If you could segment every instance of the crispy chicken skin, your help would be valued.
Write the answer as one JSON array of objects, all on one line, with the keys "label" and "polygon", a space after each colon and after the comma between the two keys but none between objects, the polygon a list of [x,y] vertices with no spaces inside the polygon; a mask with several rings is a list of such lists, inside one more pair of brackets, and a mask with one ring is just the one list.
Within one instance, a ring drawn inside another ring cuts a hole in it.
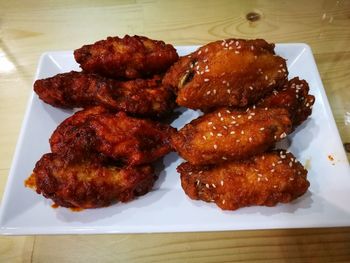
[{"label": "crispy chicken skin", "polygon": [[280,91],[274,90],[271,94],[264,98],[259,101],[256,105],[257,107],[280,108],[282,107],[287,109],[291,117],[294,127],[298,126],[310,116],[312,112],[312,107],[315,101],[315,97],[313,95],[309,95],[309,84],[304,80],[300,80],[297,76],[286,83]]},{"label": "crispy chicken skin", "polygon": [[185,192],[191,199],[209,202],[215,202],[222,210],[235,210],[242,207],[257,205],[264,206],[274,206],[278,203],[287,203],[299,197],[305,193],[309,187],[309,183],[307,179],[307,171],[295,158],[292,154],[284,151],[274,151],[264,153],[242,161],[224,162],[226,163],[210,166],[195,166],[188,163],[181,164],[177,169],[181,176],[181,183]]},{"label": "crispy chicken skin", "polygon": [[113,37],[109,37],[105,40],[102,40],[90,45],[86,45],[74,51],[74,55],[75,59],[80,65],[83,70],[88,72],[95,73],[108,77],[116,78],[129,79],[142,78],[165,72],[174,62],[178,60],[178,55],[174,47],[170,44],[166,44],[162,41],[152,40],[146,37],[140,36],[133,36],[125,35],[125,38]]},{"label": "crispy chicken skin", "polygon": [[52,152],[64,155],[70,160],[81,158],[94,152],[100,153],[112,159],[119,160],[128,165],[138,165],[151,162],[163,156],[171,151],[170,141],[170,135],[176,130],[168,125],[144,119],[139,119],[127,116],[124,112],[112,113],[104,112],[104,108],[99,107],[89,109],[78,112],[61,123],[54,132],[50,139],[50,143]]},{"label": "crispy chicken skin", "polygon": [[226,108],[222,108],[204,115],[192,121],[172,136],[171,140],[173,147],[179,154],[182,157],[192,164],[199,165],[220,163],[229,160],[240,160],[265,151],[274,146],[276,142],[287,136],[287,134],[291,131],[292,125],[288,112],[284,109],[275,108],[267,110],[259,108],[244,111]]},{"label": "crispy chicken skin", "polygon": [[96,105],[100,105],[113,110],[123,111],[133,115],[148,117],[161,117],[170,114],[175,106],[175,96],[171,89],[167,88],[162,85],[160,76],[155,76],[151,79],[140,79],[128,81],[118,81],[105,78],[95,74],[71,71],[71,72],[59,74],[52,77],[35,81],[34,86],[34,90],[43,101],[53,106],[64,108],[86,107]]},{"label": "crispy chicken skin", "polygon": [[143,195],[150,191],[156,179],[152,166],[147,165],[136,167],[127,167],[121,168],[108,164],[104,164],[98,157],[94,156],[88,159],[82,159],[76,162],[69,162],[61,156],[53,153],[44,154],[36,164],[33,173],[27,181],[33,182],[28,185],[34,188],[37,193],[53,200],[58,206],[77,208],[94,208],[107,206],[119,201],[124,202],[130,201],[137,196]]},{"label": "crispy chicken skin", "polygon": [[256,102],[262,97],[283,85],[287,77],[288,73],[285,60],[274,53],[274,44],[270,44],[261,39],[252,40],[234,39],[228,39],[226,40],[213,42],[203,46],[193,53],[189,55],[182,57],[168,70],[163,80],[164,85],[172,87],[177,93],[177,103],[182,106],[193,109],[199,109],[206,112],[218,107],[227,106],[243,107]]}]

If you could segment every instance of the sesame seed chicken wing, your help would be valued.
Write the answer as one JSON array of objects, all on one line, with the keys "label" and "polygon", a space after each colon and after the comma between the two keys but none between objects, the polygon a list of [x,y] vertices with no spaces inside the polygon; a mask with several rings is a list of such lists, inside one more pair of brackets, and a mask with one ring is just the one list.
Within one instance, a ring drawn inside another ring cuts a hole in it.
[{"label": "sesame seed chicken wing", "polygon": [[294,127],[298,126],[310,116],[312,111],[312,107],[315,101],[315,97],[308,94],[309,90],[309,84],[304,80],[300,80],[297,76],[286,83],[280,91],[274,90],[271,94],[266,97],[262,99],[257,103],[257,107],[279,108],[282,107],[287,109],[291,117]]},{"label": "sesame seed chicken wing", "polygon": [[147,165],[136,167],[128,167],[120,168],[111,164],[106,164],[100,161],[99,157],[93,156],[87,159],[82,159],[78,161],[71,162],[57,154],[47,153],[37,162],[32,175],[26,180],[26,186],[33,188],[37,193],[53,200],[56,204],[64,207],[81,208],[94,208],[107,206],[118,201],[125,202],[133,200],[137,196],[143,195],[150,191],[157,178],[151,165]]},{"label": "sesame seed chicken wing", "polygon": [[161,84],[161,77],[155,76],[151,79],[140,79],[128,81],[117,81],[96,75],[83,72],[72,72],[59,74],[50,78],[37,80],[34,84],[34,90],[44,102],[56,107],[66,108],[85,107],[96,105],[100,105],[113,110],[124,111],[130,114],[145,117],[161,117],[172,112],[175,105],[175,97],[172,91]]},{"label": "sesame seed chicken wing", "polygon": [[153,40],[142,36],[133,36],[125,35],[125,38],[113,37],[109,37],[105,40],[102,40],[90,45],[86,45],[74,51],[74,57],[84,71],[95,73],[108,77],[128,79],[142,78],[165,72],[178,58],[178,54],[173,46],[162,41]]},{"label": "sesame seed chicken wing", "polygon": [[163,80],[164,85],[172,87],[177,94],[177,103],[182,106],[193,109],[198,109],[205,111],[224,106],[244,107],[255,102],[273,90],[283,85],[287,77],[288,73],[285,59],[274,54],[274,44],[270,44],[261,39],[254,40],[232,39],[213,42],[203,46],[193,53],[187,56],[180,58],[168,71]]},{"label": "sesame seed chicken wing", "polygon": [[181,183],[184,191],[191,199],[209,202],[215,202],[222,210],[235,210],[242,207],[257,205],[262,206],[275,206],[278,202],[287,203],[299,197],[305,193],[309,187],[309,183],[307,179],[307,171],[295,158],[292,154],[284,151],[273,151],[258,155],[246,160],[227,162],[221,164],[210,166],[195,166],[188,163],[182,163],[177,169],[181,176]]},{"label": "sesame seed chicken wing", "polygon": [[172,136],[171,140],[174,148],[181,156],[192,164],[196,165],[211,164],[223,162],[227,160],[237,160],[247,158],[251,156],[265,151],[274,146],[276,142],[287,136],[291,129],[292,125],[288,112],[284,109],[280,109],[276,108],[267,110],[258,108],[244,111],[226,108],[222,108],[196,119],[186,125],[180,130]]}]

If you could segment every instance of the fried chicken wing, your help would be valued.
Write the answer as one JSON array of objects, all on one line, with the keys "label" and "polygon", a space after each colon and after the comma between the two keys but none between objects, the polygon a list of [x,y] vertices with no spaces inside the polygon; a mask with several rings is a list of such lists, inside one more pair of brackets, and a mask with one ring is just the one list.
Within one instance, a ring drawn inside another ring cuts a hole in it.
[{"label": "fried chicken wing", "polygon": [[274,44],[270,44],[261,39],[254,40],[232,39],[227,40],[212,42],[200,48],[195,52],[187,56],[181,57],[168,71],[163,80],[164,85],[172,87],[177,93],[177,103],[188,108],[195,109],[199,109],[206,112],[218,107],[227,106],[243,107],[256,102],[262,97],[283,85],[287,77],[288,72],[285,60],[274,53]]},{"label": "fried chicken wing", "polygon": [[162,41],[152,40],[146,37],[140,36],[131,36],[127,35],[123,38],[115,37],[109,37],[105,40],[102,40],[90,45],[86,45],[74,51],[74,55],[75,59],[80,65],[83,70],[109,77],[131,79],[147,77],[164,72],[178,59],[178,55],[174,47],[170,44],[166,44]]},{"label": "fried chicken wing", "polygon": [[54,132],[50,138],[51,152],[65,155],[69,159],[78,159],[93,152],[104,154],[107,157],[122,161],[127,164],[136,165],[152,162],[170,152],[171,148],[169,141],[171,134],[176,130],[168,125],[155,122],[148,120],[139,119],[127,116],[123,111],[116,114],[105,112],[99,106],[94,108],[81,111],[75,114],[61,123]]},{"label": "fried chicken wing", "polygon": [[235,210],[242,207],[257,205],[274,206],[278,203],[287,203],[299,197],[305,193],[309,187],[309,183],[307,179],[307,171],[296,159],[292,154],[284,151],[271,151],[242,161],[224,162],[226,163],[210,166],[195,166],[188,163],[181,164],[177,169],[181,176],[181,183],[185,192],[191,199],[209,202],[215,202],[222,210]]},{"label": "fried chicken wing", "polygon": [[101,162],[98,158],[94,157],[87,159],[82,159],[77,162],[69,162],[61,156],[53,153],[49,153],[44,155],[36,164],[33,173],[27,181],[32,183],[26,185],[34,188],[37,193],[53,200],[56,204],[64,207],[81,208],[94,208],[107,206],[118,201],[127,202],[133,199],[137,196],[143,195],[150,191],[154,183],[157,178],[151,166],[147,165],[136,167],[128,167],[120,168],[109,164],[107,165]]},{"label": "fried chicken wing", "polygon": [[181,156],[192,164],[196,165],[211,164],[223,162],[227,160],[237,160],[247,158],[251,156],[265,151],[274,146],[275,142],[280,140],[285,137],[291,130],[292,124],[288,112],[284,109],[280,109],[276,108],[267,110],[258,108],[245,111],[226,108],[222,108],[198,118],[186,125],[180,130],[172,136],[171,140],[174,148]]},{"label": "fried chicken wing", "polygon": [[175,97],[172,91],[161,84],[161,79],[158,75],[150,79],[140,79],[128,81],[117,81],[109,79],[93,74],[72,71],[68,73],[59,74],[50,78],[37,80],[34,84],[34,90],[44,102],[56,107],[68,108],[83,107],[87,107],[95,105],[100,105],[113,110],[124,111],[130,114],[147,117],[161,117],[172,112],[175,105]]},{"label": "fried chicken wing", "polygon": [[315,101],[315,97],[313,95],[309,95],[309,84],[304,80],[300,80],[297,76],[289,81],[284,85],[282,90],[274,90],[271,94],[266,97],[262,99],[256,104],[258,107],[279,108],[283,107],[287,109],[291,117],[294,127],[298,126],[310,116],[312,111],[312,107]]}]

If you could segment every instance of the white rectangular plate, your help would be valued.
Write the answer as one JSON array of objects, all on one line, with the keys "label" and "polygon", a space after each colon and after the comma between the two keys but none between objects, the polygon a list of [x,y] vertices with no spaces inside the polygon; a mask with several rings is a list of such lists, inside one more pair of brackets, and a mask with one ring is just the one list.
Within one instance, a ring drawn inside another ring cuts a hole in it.
[{"label": "white rectangular plate", "polygon": [[[176,167],[183,161],[174,153],[167,155],[163,161],[165,168],[161,173],[153,191],[127,204],[118,204],[105,208],[85,210],[80,212],[74,212],[65,208],[52,209],[52,202],[37,194],[32,190],[24,187],[24,180],[31,174],[36,162],[44,153],[49,152],[48,138],[59,123],[74,112],[52,107],[39,100],[35,93],[31,96],[20,135],[2,203],[0,215],[0,233],[10,235],[39,234],[81,234],[114,233],[169,232],[194,231],[208,231],[313,227],[350,226],[350,206],[349,202],[350,182],[350,169],[329,105],[311,50],[306,44],[278,44],[275,52],[288,60],[289,78],[297,76],[308,81],[311,93],[317,97],[312,116],[287,138],[288,148],[309,170],[308,176],[311,186],[305,195],[289,204],[281,204],[274,207],[253,207],[243,208],[236,211],[222,211],[213,204],[191,200],[183,193]],[[71,52],[49,52],[42,55],[35,79],[44,78],[72,70],[79,70]],[[183,114],[171,124],[178,128],[198,116],[199,112],[188,110],[179,110]],[[180,55],[188,54],[197,48],[193,46],[176,47]],[[333,161],[329,160],[329,155],[333,157]]]}]

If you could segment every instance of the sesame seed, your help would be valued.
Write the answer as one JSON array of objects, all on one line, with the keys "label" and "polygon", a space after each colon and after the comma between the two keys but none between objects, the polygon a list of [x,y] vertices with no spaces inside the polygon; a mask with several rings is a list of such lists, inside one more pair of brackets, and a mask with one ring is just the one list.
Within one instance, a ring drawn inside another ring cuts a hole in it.
[{"label": "sesame seed", "polygon": [[213,147],[215,148],[213,149],[217,149],[217,145],[215,143]]},{"label": "sesame seed", "polygon": [[230,94],[231,92],[231,90],[229,89],[227,89],[227,93]]},{"label": "sesame seed", "polygon": [[213,136],[214,135],[213,132],[210,132],[210,135]]},{"label": "sesame seed", "polygon": [[213,92],[213,94],[216,94],[216,89],[214,89]]},{"label": "sesame seed", "polygon": [[211,187],[216,188],[216,185],[214,184],[211,185],[213,186]]},{"label": "sesame seed", "polygon": [[221,186],[225,185],[224,184],[223,180],[220,181]]},{"label": "sesame seed", "polygon": [[217,127],[213,126],[213,129],[216,130],[216,128]]},{"label": "sesame seed", "polygon": [[206,136],[203,136],[203,139],[206,140],[207,139]]},{"label": "sesame seed", "polygon": [[227,126],[224,125],[223,128],[227,130],[228,129]]},{"label": "sesame seed", "polygon": [[239,140],[238,138],[236,141],[237,143],[241,141]]},{"label": "sesame seed", "polygon": [[265,76],[265,80],[268,80],[268,76],[266,74]]},{"label": "sesame seed", "polygon": [[206,188],[210,189],[209,188],[209,184],[205,184]]},{"label": "sesame seed", "polygon": [[273,169],[271,169],[272,174],[275,170]]},{"label": "sesame seed", "polygon": [[241,132],[242,136],[244,133],[243,129]]},{"label": "sesame seed", "polygon": [[224,119],[222,116],[220,119],[223,123]]},{"label": "sesame seed", "polygon": [[209,79],[205,78],[207,79],[204,79],[204,82],[209,82]]},{"label": "sesame seed", "polygon": [[277,185],[274,185],[273,188],[277,188]]},{"label": "sesame seed", "polygon": [[249,138],[249,142],[252,142],[252,138],[250,136]]},{"label": "sesame seed", "polygon": [[187,173],[190,175],[192,175],[192,172]]},{"label": "sesame seed", "polygon": [[235,54],[239,54],[240,52],[239,51],[235,51]]},{"label": "sesame seed", "polygon": [[226,80],[223,80],[222,83],[225,84],[226,82]]},{"label": "sesame seed", "polygon": [[251,119],[252,117],[253,116],[248,116],[248,119]]},{"label": "sesame seed", "polygon": [[208,125],[212,125],[212,122],[208,122]]},{"label": "sesame seed", "polygon": [[262,131],[266,128],[263,127],[258,130]]},{"label": "sesame seed", "polygon": [[200,50],[198,53],[198,55],[200,55],[202,51]]},{"label": "sesame seed", "polygon": [[222,204],[225,204],[225,200],[226,199],[222,200]]},{"label": "sesame seed", "polygon": [[224,155],[222,158],[223,160],[227,160],[227,159]]},{"label": "sesame seed", "polygon": [[231,135],[235,134],[235,131],[231,131],[230,134],[233,134]]},{"label": "sesame seed", "polygon": [[292,181],[295,179],[291,177],[290,176],[289,180]]},{"label": "sesame seed", "polygon": [[250,88],[248,89],[253,90],[253,87],[251,86],[248,87]]},{"label": "sesame seed", "polygon": [[230,114],[231,113],[230,110],[226,110],[226,113]]},{"label": "sesame seed", "polygon": [[228,83],[227,81],[226,86],[229,87],[230,85],[229,81]]},{"label": "sesame seed", "polygon": [[287,135],[284,131],[280,136],[280,138],[285,138]]},{"label": "sesame seed", "polygon": [[241,118],[241,115],[236,116],[239,118]]},{"label": "sesame seed", "polygon": [[196,180],[196,186],[198,186],[200,182],[199,180]]},{"label": "sesame seed", "polygon": [[200,169],[199,174],[203,173],[202,169],[201,171]]},{"label": "sesame seed", "polygon": [[220,116],[221,118],[221,113],[220,112],[217,114],[219,118]]},{"label": "sesame seed", "polygon": [[220,137],[223,135],[220,133],[218,133],[217,136]]},{"label": "sesame seed", "polygon": [[207,91],[206,95],[207,94],[208,96],[211,92],[212,91]]},{"label": "sesame seed", "polygon": [[254,50],[254,46],[249,47],[252,49],[250,50]]},{"label": "sesame seed", "polygon": [[206,47],[205,52],[208,52],[208,48],[207,49]]},{"label": "sesame seed", "polygon": [[293,163],[291,162],[289,162],[289,166],[292,167]]}]

